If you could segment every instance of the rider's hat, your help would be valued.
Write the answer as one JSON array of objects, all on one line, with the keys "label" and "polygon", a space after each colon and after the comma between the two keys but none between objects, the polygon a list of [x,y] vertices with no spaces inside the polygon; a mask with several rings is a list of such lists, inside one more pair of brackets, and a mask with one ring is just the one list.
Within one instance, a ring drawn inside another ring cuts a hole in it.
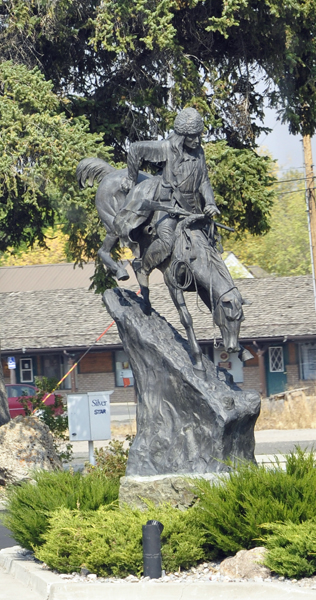
[{"label": "rider's hat", "polygon": [[204,129],[204,125],[203,120],[200,114],[193,108],[184,108],[176,117],[174,123],[174,130],[176,134],[181,135],[197,135],[202,133]]}]

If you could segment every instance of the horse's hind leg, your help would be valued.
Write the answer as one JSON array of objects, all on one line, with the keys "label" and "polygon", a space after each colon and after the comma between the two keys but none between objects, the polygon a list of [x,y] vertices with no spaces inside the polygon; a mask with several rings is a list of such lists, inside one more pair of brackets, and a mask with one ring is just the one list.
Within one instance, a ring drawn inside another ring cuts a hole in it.
[{"label": "horse's hind leg", "polygon": [[149,276],[143,271],[142,267],[142,263],[140,259],[135,259],[132,264],[137,280],[140,286],[141,294],[143,298],[144,302],[144,310],[145,314],[150,315],[151,313],[151,306],[149,296]]},{"label": "horse's hind leg", "polygon": [[206,371],[202,359],[202,352],[194,333],[192,318],[187,308],[182,290],[174,287],[168,282],[166,277],[166,281],[172,299],[179,313],[181,323],[185,329],[191,349],[193,361],[193,368],[196,375],[202,379],[206,379]]},{"label": "horse's hind leg", "polygon": [[120,239],[113,233],[107,233],[106,237],[101,247],[98,251],[98,254],[102,261],[105,266],[109,268],[111,272],[115,275],[118,280],[126,280],[130,278],[126,270],[121,264],[114,261],[110,253],[112,249],[118,241]]}]

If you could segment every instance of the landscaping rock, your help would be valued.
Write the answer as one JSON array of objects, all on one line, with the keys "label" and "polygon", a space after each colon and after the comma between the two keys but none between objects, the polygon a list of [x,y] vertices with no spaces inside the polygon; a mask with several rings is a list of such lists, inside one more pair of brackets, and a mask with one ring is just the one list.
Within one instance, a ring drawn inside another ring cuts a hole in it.
[{"label": "landscaping rock", "polygon": [[240,550],[235,556],[228,558],[221,562],[220,567],[220,575],[235,579],[251,579],[260,578],[265,579],[272,576],[270,569],[262,565],[264,557],[267,552],[266,548],[262,547],[257,547],[250,550]]},{"label": "landscaping rock", "polygon": [[157,505],[168,503],[177,508],[184,509],[189,507],[193,503],[195,496],[192,483],[180,476],[172,476],[140,477],[125,477],[121,478],[120,483],[119,498],[120,504],[128,504],[129,506],[138,508],[141,510],[146,510],[147,506],[143,499],[147,499]]},{"label": "landscaping rock", "polygon": [[[129,506],[143,510],[147,510],[147,505],[144,499],[148,500],[158,506],[165,503],[169,503],[173,506],[182,510],[186,509],[193,504],[196,499],[196,495],[194,489],[195,485],[192,474],[180,476],[170,474],[144,477],[138,476],[128,476],[120,478],[119,500],[120,504],[128,504]],[[210,473],[198,476],[209,481],[216,481],[220,483],[220,477],[224,478],[226,474]]]},{"label": "landscaping rock", "polygon": [[0,458],[0,485],[4,485],[10,483],[18,483],[22,481],[31,479],[31,471],[35,469],[43,469],[49,471],[58,469],[62,469],[62,464],[54,449],[53,438],[48,427],[37,418],[33,416],[26,417],[19,416],[0,428],[0,445],[1,449]]}]

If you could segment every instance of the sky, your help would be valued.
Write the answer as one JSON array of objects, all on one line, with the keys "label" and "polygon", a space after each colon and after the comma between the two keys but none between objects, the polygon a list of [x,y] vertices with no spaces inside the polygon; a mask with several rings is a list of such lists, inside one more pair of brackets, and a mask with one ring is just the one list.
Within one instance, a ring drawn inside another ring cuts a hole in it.
[{"label": "sky", "polygon": [[[270,109],[266,109],[264,125],[274,130],[268,135],[262,134],[258,140],[259,146],[266,148],[271,152],[273,159],[277,159],[280,171],[285,173],[288,169],[300,169],[303,173],[304,167],[302,136],[300,135],[293,136],[289,134],[287,125],[283,124],[277,120],[277,116],[276,112]],[[316,166],[316,135],[312,140],[312,146],[313,160]]]}]

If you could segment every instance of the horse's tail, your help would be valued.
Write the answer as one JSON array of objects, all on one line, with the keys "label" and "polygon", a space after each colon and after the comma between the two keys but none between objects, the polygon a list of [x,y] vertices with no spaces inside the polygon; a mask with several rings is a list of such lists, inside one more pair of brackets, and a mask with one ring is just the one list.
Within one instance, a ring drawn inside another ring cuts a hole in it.
[{"label": "horse's tail", "polygon": [[87,180],[90,187],[92,186],[95,178],[99,184],[104,176],[105,176],[116,169],[108,163],[102,159],[98,158],[85,158],[79,162],[76,171],[76,177],[80,188],[83,189]]}]

